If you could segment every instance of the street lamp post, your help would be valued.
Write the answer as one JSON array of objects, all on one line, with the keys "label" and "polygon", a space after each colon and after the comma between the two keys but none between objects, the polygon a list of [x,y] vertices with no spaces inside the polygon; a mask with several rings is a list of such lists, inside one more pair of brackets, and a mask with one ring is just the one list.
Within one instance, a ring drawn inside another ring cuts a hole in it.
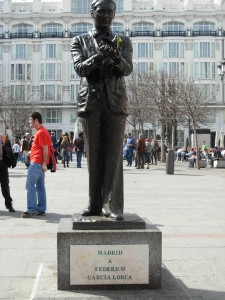
[{"label": "street lamp post", "polygon": [[222,82],[224,80],[225,70],[225,59],[223,59],[217,67],[219,76],[220,76]]},{"label": "street lamp post", "polygon": [[[224,103],[224,86],[223,81],[224,83],[225,69],[225,58],[224,58],[217,67],[219,76],[220,76],[221,80],[221,91],[222,99],[222,103]],[[224,147],[224,136],[223,129],[221,129],[220,132],[220,147]]]}]

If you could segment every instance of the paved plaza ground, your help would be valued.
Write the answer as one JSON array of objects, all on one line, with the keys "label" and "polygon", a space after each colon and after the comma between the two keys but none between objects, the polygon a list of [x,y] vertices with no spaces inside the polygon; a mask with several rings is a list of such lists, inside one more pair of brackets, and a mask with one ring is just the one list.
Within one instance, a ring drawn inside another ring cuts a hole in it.
[{"label": "paved plaza ground", "polygon": [[125,291],[82,291],[64,292],[56,290],[57,276],[57,252],[56,239],[58,226],[60,218],[70,217],[74,212],[79,212],[86,207],[88,190],[88,179],[86,160],[84,160],[82,169],[77,169],[74,162],[70,163],[70,168],[65,168],[60,164],[56,173],[47,172],[46,179],[48,209],[46,216],[38,217],[31,219],[21,219],[21,213],[26,210],[26,195],[25,184],[27,171],[24,165],[20,164],[14,169],[10,169],[10,185],[16,213],[10,213],[5,209],[2,194],[0,201],[0,298],[5,300],[14,299],[20,300],[35,299],[78,299],[141,300],[184,300],[188,299],[201,300],[225,300],[225,169],[215,169],[209,168],[197,170],[188,168],[187,162],[175,162],[175,170],[174,175],[167,175],[165,171],[165,164],[152,165],[149,170],[137,170],[133,167],[127,167],[124,161],[124,176],[125,212],[136,213],[143,218],[147,219],[162,231],[162,286],[161,290]]}]

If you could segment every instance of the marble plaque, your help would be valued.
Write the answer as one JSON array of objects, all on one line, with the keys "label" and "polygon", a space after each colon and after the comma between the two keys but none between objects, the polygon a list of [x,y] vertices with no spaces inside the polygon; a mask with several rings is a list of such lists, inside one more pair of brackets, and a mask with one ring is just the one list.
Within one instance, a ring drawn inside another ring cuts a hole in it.
[{"label": "marble plaque", "polygon": [[70,245],[70,285],[90,285],[137,284],[149,284],[149,244],[142,244],[140,245]]}]

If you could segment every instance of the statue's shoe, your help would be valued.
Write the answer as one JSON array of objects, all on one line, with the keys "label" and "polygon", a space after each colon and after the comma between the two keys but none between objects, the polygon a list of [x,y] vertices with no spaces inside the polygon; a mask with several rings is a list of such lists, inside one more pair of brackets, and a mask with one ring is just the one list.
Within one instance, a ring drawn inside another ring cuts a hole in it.
[{"label": "statue's shoe", "polygon": [[84,209],[80,214],[83,216],[96,216],[101,214],[99,212],[99,214],[95,212],[93,212],[88,209]]},{"label": "statue's shoe", "polygon": [[117,220],[123,220],[123,218],[124,220],[123,215],[114,213],[110,213],[110,215],[108,216],[110,219]]}]

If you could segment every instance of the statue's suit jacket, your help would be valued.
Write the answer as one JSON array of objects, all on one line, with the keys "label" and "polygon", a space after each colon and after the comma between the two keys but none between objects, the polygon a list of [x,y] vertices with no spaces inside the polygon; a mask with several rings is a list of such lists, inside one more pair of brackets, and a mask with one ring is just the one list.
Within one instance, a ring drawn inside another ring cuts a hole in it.
[{"label": "statue's suit jacket", "polygon": [[[123,76],[129,76],[133,69],[132,60],[132,45],[129,38],[121,35],[117,35],[122,39],[121,47],[120,45],[122,59],[118,65],[114,66],[110,58],[103,59],[103,65],[101,66],[96,65],[92,57],[98,50],[98,45],[95,36],[97,35],[95,29],[93,31],[73,38],[71,46],[71,51],[74,63],[74,68],[76,72],[81,78],[78,100],[78,115],[81,116],[96,109],[97,104],[101,97],[103,88],[105,86],[108,98],[108,102],[111,110],[116,113],[128,115],[128,100],[126,92],[125,81]],[[111,31],[109,34],[111,41],[115,35]]]}]

